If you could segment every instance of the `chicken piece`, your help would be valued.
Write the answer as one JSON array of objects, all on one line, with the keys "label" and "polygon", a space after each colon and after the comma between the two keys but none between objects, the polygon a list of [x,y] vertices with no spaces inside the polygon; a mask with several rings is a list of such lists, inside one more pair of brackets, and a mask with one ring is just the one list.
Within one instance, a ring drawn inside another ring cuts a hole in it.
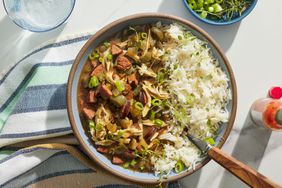
[{"label": "chicken piece", "polygon": [[122,53],[123,51],[120,47],[114,44],[112,44],[111,47],[111,52],[113,55],[117,55]]},{"label": "chicken piece", "polygon": [[133,121],[127,118],[123,119],[121,119],[120,122],[120,126],[125,129],[129,128],[129,126],[130,128],[133,123]]},{"label": "chicken piece", "polygon": [[117,64],[116,68],[119,70],[125,71],[131,68],[132,66],[132,64],[129,59],[123,56],[124,55],[119,55],[117,59]]},{"label": "chicken piece", "polygon": [[105,70],[104,66],[101,64],[99,65],[92,71],[91,76],[98,76],[104,72]]},{"label": "chicken piece", "polygon": [[142,75],[154,78],[158,77],[157,76],[157,75],[152,69],[148,67],[144,64],[142,64],[141,67],[138,67],[138,71],[141,76],[144,76]]},{"label": "chicken piece", "polygon": [[86,118],[91,119],[93,119],[95,115],[95,111],[86,107],[85,106],[82,110],[84,114],[86,117]]}]

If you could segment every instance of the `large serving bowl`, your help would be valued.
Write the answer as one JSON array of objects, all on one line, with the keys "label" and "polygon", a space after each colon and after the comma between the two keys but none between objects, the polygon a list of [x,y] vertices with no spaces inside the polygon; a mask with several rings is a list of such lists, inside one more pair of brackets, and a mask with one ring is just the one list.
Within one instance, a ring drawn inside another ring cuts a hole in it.
[{"label": "large serving bowl", "polygon": [[[204,31],[190,22],[174,16],[155,13],[145,13],[143,14],[139,14],[128,16],[111,23],[100,30],[90,38],[80,51],[76,58],[74,63],[70,72],[67,89],[67,108],[70,122],[74,133],[80,144],[92,160],[99,164],[105,169],[116,175],[131,181],[142,183],[159,183],[160,178],[151,173],[140,172],[129,170],[117,165],[112,164],[108,158],[96,150],[90,137],[88,127],[84,127],[79,114],[77,95],[80,76],[88,56],[94,49],[97,45],[113,36],[118,32],[130,26],[147,24],[151,23],[155,23],[159,21],[163,23],[168,24],[176,22],[182,25],[189,30],[196,36],[202,40],[207,42],[208,46],[210,47],[215,58],[218,59],[220,65],[229,78],[229,85],[231,90],[232,98],[226,107],[230,113],[229,121],[220,127],[219,134],[216,138],[215,141],[217,147],[221,148],[228,136],[232,128],[234,121],[236,112],[237,100],[236,84],[229,62],[221,49],[217,43]],[[194,170],[186,170],[178,174],[174,173],[169,174],[167,179],[163,179],[162,181],[166,182],[175,180],[191,174],[204,166],[211,159],[205,158],[198,164],[197,164]]]}]

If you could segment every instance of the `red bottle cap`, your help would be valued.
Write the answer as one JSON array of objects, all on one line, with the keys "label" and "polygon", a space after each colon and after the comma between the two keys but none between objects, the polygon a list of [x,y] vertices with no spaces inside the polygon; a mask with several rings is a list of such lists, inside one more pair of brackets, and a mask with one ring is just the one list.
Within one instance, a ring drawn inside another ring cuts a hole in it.
[{"label": "red bottle cap", "polygon": [[269,92],[269,96],[274,99],[280,99],[282,96],[282,88],[278,87],[273,87],[271,88],[270,88]]}]

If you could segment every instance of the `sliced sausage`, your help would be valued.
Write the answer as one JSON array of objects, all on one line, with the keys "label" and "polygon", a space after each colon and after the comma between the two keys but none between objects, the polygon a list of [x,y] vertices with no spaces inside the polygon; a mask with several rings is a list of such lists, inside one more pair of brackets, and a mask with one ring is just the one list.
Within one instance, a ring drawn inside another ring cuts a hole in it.
[{"label": "sliced sausage", "polygon": [[132,64],[129,59],[123,56],[124,55],[119,55],[117,59],[117,63],[116,68],[119,70],[125,71],[131,68],[132,66]]},{"label": "sliced sausage", "polygon": [[123,164],[124,162],[121,158],[117,156],[113,156],[112,161],[113,164]]},{"label": "sliced sausage", "polygon": [[96,99],[97,92],[93,90],[90,90],[88,93],[88,97],[87,100],[88,98],[88,103],[96,103],[97,101],[97,97]]},{"label": "sliced sausage", "polygon": [[90,109],[86,107],[84,109],[83,107],[83,112],[86,117],[86,118],[91,119],[93,119],[95,115],[95,114],[94,110]]},{"label": "sliced sausage", "polygon": [[111,91],[107,86],[103,84],[103,86],[102,84],[99,90],[100,95],[104,98],[107,99],[113,95]]},{"label": "sliced sausage", "polygon": [[99,147],[98,146],[97,151],[101,153],[106,154],[109,152],[109,149],[104,147]]},{"label": "sliced sausage", "polygon": [[124,157],[127,159],[131,159],[131,160],[137,157],[135,156],[133,151],[128,150],[124,152]]},{"label": "sliced sausage", "polygon": [[111,47],[111,52],[113,55],[117,55],[122,53],[123,51],[120,47],[114,44],[112,44]]},{"label": "sliced sausage", "polygon": [[139,99],[143,105],[146,105],[148,100],[147,101],[147,97],[144,91],[141,91],[139,94]]},{"label": "sliced sausage", "polygon": [[129,84],[125,84],[124,87],[123,95],[124,94],[128,94],[131,90],[132,89],[130,85]]},{"label": "sliced sausage", "polygon": [[129,114],[130,110],[130,101],[125,102],[127,103],[122,107],[121,114],[122,112],[121,117],[123,118],[127,116]]},{"label": "sliced sausage", "polygon": [[101,64],[99,65],[95,68],[91,74],[91,76],[98,76],[104,72],[105,70],[104,66]]},{"label": "sliced sausage", "polygon": [[134,98],[134,94],[133,91],[130,90],[126,95],[127,96],[125,96],[127,100],[132,100]]},{"label": "sliced sausage", "polygon": [[131,85],[137,86],[138,85],[138,81],[137,78],[136,73],[132,73],[134,74],[129,75],[127,78],[128,83]]},{"label": "sliced sausage", "polygon": [[149,128],[144,129],[144,139],[150,139],[150,137],[152,137],[157,130],[156,128],[152,127],[147,127]]}]

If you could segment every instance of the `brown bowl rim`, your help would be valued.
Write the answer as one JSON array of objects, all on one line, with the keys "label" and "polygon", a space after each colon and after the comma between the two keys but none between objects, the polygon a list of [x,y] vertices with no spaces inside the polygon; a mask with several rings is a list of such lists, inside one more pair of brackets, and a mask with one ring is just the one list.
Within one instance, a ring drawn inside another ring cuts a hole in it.
[{"label": "brown bowl rim", "polygon": [[[220,148],[222,147],[229,135],[233,127],[236,115],[237,107],[237,89],[233,71],[232,70],[229,62],[223,51],[218,44],[209,34],[199,27],[192,23],[184,19],[171,15],[160,13],[138,13],[140,14],[135,14],[121,18],[108,24],[94,34],[84,45],[78,54],[71,69],[68,80],[67,87],[67,109],[69,120],[75,136],[82,147],[86,152],[90,158],[100,165],[103,168],[115,175],[124,179],[135,182],[140,183],[153,184],[157,184],[161,182],[158,180],[150,180],[138,178],[139,179],[132,179],[132,177],[120,173],[107,166],[100,161],[98,157],[96,157],[86,145],[82,139],[79,133],[74,120],[72,108],[71,95],[71,91],[73,84],[73,80],[75,72],[79,63],[85,52],[91,44],[95,41],[97,37],[101,35],[109,29],[124,22],[126,22],[132,19],[135,19],[147,17],[151,17],[169,19],[180,23],[186,25],[203,35],[206,40],[217,50],[219,54],[222,58],[226,66],[227,70],[229,74],[231,84],[230,85],[232,89],[232,107],[230,117],[227,126],[226,130],[219,143],[216,147]],[[169,182],[177,180],[189,175],[190,175],[200,169],[210,161],[209,156],[206,159],[196,166],[195,170],[191,170],[169,178],[160,180],[163,182]]]}]

